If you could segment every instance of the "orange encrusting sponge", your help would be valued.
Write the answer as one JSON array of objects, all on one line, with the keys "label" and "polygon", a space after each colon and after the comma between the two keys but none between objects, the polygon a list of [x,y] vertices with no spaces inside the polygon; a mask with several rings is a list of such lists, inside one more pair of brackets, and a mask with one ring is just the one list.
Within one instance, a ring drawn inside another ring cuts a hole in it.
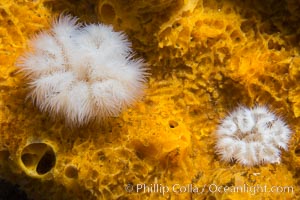
[{"label": "orange encrusting sponge", "polygon": [[[300,133],[299,119],[300,113],[299,86],[298,81],[300,77],[299,40],[299,6],[295,0],[278,1],[202,0],[154,0],[146,1],[130,0],[126,2],[122,0],[76,1],[76,5],[71,0],[53,1],[15,1],[0,2],[0,170],[1,176],[19,185],[32,199],[204,199],[298,199],[300,195],[299,185],[300,149],[299,143]],[[26,46],[28,39],[41,30],[48,29],[51,20],[65,10],[80,18],[80,22],[100,22],[113,25],[115,31],[124,31],[129,37],[139,57],[143,57],[151,69],[151,74],[144,99],[122,113],[120,117],[110,118],[106,123],[71,129],[64,125],[63,121],[53,120],[33,106],[32,102],[24,100],[29,91],[27,81],[15,66],[16,59],[28,50]],[[292,137],[289,144],[289,150],[281,154],[281,164],[268,164],[250,168],[242,166],[235,162],[229,163],[222,162],[215,151],[215,131],[221,119],[240,104],[250,107],[257,105],[265,105],[277,115],[281,116],[292,130]],[[281,192],[212,192],[216,185],[222,187],[265,186],[269,189],[273,186],[292,186],[294,190]],[[142,191],[136,192],[137,184],[168,186],[172,190],[166,193]],[[189,184],[200,189],[205,188],[204,192],[179,192],[179,185],[188,188]],[[133,185],[133,191],[128,193],[125,189],[128,184]]]}]

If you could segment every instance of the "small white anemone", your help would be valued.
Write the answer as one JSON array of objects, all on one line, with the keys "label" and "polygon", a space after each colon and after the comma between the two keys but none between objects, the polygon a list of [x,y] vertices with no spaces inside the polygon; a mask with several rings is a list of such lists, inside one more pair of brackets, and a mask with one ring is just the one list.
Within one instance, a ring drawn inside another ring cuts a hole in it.
[{"label": "small white anemone", "polygon": [[280,149],[287,150],[291,132],[288,126],[278,117],[263,106],[258,106],[251,109],[240,106],[226,117],[222,120],[216,131],[217,142],[216,143],[216,152],[220,155],[221,159],[228,162],[232,161],[236,161],[241,164],[247,166],[252,166],[265,163],[280,163]]}]

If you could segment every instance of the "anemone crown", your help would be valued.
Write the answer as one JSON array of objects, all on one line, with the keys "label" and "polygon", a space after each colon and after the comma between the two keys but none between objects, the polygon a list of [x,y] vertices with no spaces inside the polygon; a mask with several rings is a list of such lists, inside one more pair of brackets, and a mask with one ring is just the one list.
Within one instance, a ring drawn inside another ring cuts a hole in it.
[{"label": "anemone crown", "polygon": [[17,64],[30,80],[31,93],[29,95],[34,101],[41,111],[47,111],[53,116],[63,115],[67,123],[73,126],[80,126],[86,124],[92,120],[101,120],[107,117],[116,116],[125,108],[141,97],[143,91],[146,78],[148,74],[144,63],[142,59],[134,59],[131,44],[123,33],[114,31],[112,27],[100,24],[91,24],[83,25],[79,23],[77,18],[69,16],[62,15],[53,23],[50,30],[41,32],[30,40],[29,45],[31,50],[20,58]]},{"label": "anemone crown", "polygon": [[235,161],[245,166],[252,166],[267,163],[280,163],[280,149],[287,150],[291,132],[288,126],[284,123],[282,119],[271,112],[265,106],[257,106],[252,109],[240,106],[222,120],[216,131],[216,152],[220,155],[221,159],[228,162]]}]

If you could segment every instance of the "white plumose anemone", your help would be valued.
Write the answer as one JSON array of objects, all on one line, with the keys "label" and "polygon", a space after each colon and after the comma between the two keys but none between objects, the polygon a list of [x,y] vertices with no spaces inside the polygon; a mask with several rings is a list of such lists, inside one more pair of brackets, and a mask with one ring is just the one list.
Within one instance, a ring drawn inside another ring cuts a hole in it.
[{"label": "white plumose anemone", "polygon": [[217,140],[216,145],[217,154],[219,154],[222,160],[229,162],[234,160],[243,165],[248,166],[252,166],[265,163],[280,163],[280,149],[287,150],[291,132],[288,126],[278,117],[271,112],[264,106],[258,106],[251,109],[244,107],[239,107],[222,120],[221,124],[218,127],[216,133]]},{"label": "white plumose anemone", "polygon": [[142,59],[133,59],[133,54],[131,48],[131,44],[123,33],[113,31],[112,27],[100,24],[83,25],[77,22],[77,18],[69,16],[61,16],[58,20],[53,23],[51,29],[37,34],[30,42],[31,51],[26,54],[20,59],[18,64],[30,79],[30,85],[32,90],[29,96],[33,99],[36,105],[43,111],[47,111],[53,116],[61,115],[65,118],[67,123],[73,126],[80,126],[86,124],[92,120],[101,120],[107,117],[116,116],[121,112],[123,108],[129,106],[142,95],[147,74],[148,74]]}]

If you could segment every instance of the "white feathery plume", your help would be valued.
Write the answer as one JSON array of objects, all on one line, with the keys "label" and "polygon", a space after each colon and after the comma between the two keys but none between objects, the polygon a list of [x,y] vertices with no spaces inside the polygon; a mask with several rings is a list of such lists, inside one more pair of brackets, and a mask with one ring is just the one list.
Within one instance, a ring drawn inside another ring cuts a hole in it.
[{"label": "white feathery plume", "polygon": [[280,163],[280,149],[287,150],[291,132],[288,126],[284,123],[282,119],[278,117],[263,106],[257,106],[252,109],[240,106],[226,117],[222,120],[216,131],[216,135],[217,139],[216,144],[216,151],[220,156],[223,161],[229,162],[234,160],[243,165],[248,166],[253,166],[265,163]]},{"label": "white feathery plume", "polygon": [[112,27],[100,24],[83,25],[78,23],[78,19],[74,17],[61,15],[56,21],[54,21],[50,30],[41,32],[31,39],[29,43],[31,51],[24,54],[19,60],[18,66],[20,66],[22,71],[29,77],[31,90],[29,96],[33,99],[35,104],[43,111],[49,112],[53,116],[63,116],[68,124],[72,126],[80,126],[88,123],[94,120],[101,120],[105,118],[119,115],[122,110],[140,98],[143,92],[145,82],[148,75],[145,65],[142,59],[133,59],[131,44],[124,33],[115,32]]}]

